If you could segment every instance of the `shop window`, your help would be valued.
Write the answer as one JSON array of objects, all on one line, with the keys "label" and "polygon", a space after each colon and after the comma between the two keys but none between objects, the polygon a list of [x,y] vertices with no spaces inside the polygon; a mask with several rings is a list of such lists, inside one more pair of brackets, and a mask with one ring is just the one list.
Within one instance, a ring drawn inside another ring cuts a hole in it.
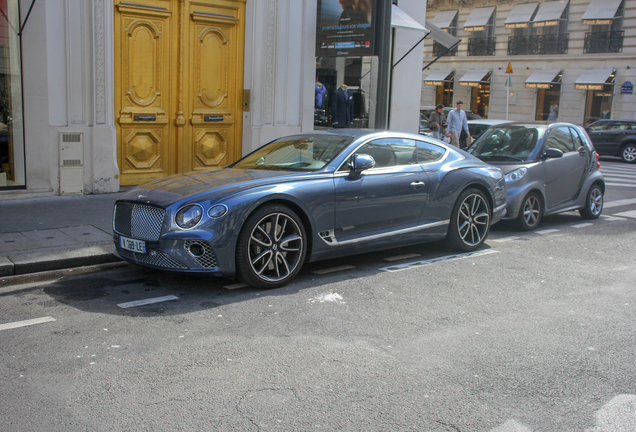
[{"label": "shop window", "polygon": [[535,120],[540,121],[557,121],[559,116],[559,109],[561,90],[561,84],[550,84],[550,89],[537,89],[536,109]]},{"label": "shop window", "polygon": [[486,119],[488,118],[490,97],[490,82],[486,83],[481,83],[476,87],[472,87],[471,100],[471,111]]},{"label": "shop window", "polygon": [[22,83],[20,49],[20,38],[16,30],[20,28],[18,0],[0,0],[0,138],[0,188],[23,188],[25,183],[24,140],[22,106]]},{"label": "shop window", "polygon": [[585,109],[584,124],[587,125],[601,119],[610,119],[612,106],[614,87],[614,85],[603,85],[603,90],[587,90],[586,103]]},{"label": "shop window", "polygon": [[445,107],[452,106],[453,97],[454,89],[454,77],[452,80],[443,82],[443,85],[437,86],[436,97],[436,106],[440,104],[444,105]]}]

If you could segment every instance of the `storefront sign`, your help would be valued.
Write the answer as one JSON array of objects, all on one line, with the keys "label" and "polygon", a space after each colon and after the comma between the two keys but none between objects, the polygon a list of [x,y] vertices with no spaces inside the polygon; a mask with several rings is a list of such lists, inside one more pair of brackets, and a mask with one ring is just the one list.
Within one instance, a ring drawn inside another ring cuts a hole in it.
[{"label": "storefront sign", "polygon": [[603,84],[598,85],[596,84],[575,84],[575,89],[580,90],[603,90]]},{"label": "storefront sign", "polygon": [[533,27],[553,26],[555,26],[559,25],[559,20],[552,20],[550,21],[545,21],[537,22],[533,22]]},{"label": "storefront sign", "polygon": [[464,27],[463,30],[468,32],[479,31],[483,31],[485,30],[485,26],[476,26],[472,27]]},{"label": "storefront sign", "polygon": [[589,20],[584,20],[583,19],[582,24],[587,25],[611,25],[614,21],[610,19],[591,19]]},{"label": "storefront sign", "polygon": [[516,23],[504,24],[504,27],[507,28],[513,28],[511,29],[518,28],[528,28],[529,24],[526,22],[522,22],[520,23]]},{"label": "storefront sign", "polygon": [[375,39],[375,16],[377,0],[318,0],[317,21],[316,56],[370,56],[377,55]]},{"label": "storefront sign", "polygon": [[429,85],[440,86],[444,84],[444,82],[442,81],[424,81],[425,86],[426,85]]},{"label": "storefront sign", "polygon": [[611,93],[604,93],[600,92],[602,93],[595,93],[594,96],[601,97],[611,97],[614,95]]},{"label": "storefront sign", "polygon": [[548,89],[551,87],[551,83],[525,83],[525,87],[527,88],[531,88]]},{"label": "storefront sign", "polygon": [[621,94],[633,94],[633,85],[631,82],[627,81],[623,83],[621,87]]},{"label": "storefront sign", "polygon": [[460,81],[459,84],[461,86],[478,87],[482,83],[478,82],[472,82]]}]

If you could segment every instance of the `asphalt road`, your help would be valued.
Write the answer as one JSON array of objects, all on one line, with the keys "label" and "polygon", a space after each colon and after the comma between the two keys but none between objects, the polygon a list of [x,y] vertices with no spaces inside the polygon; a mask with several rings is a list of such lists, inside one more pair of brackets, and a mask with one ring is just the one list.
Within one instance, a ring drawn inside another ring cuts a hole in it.
[{"label": "asphalt road", "polygon": [[[435,244],[308,264],[294,283],[278,290],[264,291],[238,286],[227,280],[159,272],[130,266],[43,281],[4,292],[0,299],[0,415],[3,431],[337,431],[484,431],[507,432],[550,431],[620,432],[636,430],[636,310],[635,271],[636,202],[607,208],[600,220],[588,222],[573,212],[546,218],[537,232],[520,233],[508,222],[494,226],[486,246],[478,255],[458,255]],[[607,191],[614,200],[634,200],[636,188],[626,186]],[[144,300],[157,301],[146,305],[135,303]]]}]

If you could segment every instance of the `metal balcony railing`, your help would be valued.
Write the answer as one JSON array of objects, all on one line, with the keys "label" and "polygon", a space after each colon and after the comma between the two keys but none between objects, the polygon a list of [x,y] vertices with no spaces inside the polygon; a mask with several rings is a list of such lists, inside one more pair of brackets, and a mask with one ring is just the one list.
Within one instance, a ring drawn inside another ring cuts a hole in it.
[{"label": "metal balcony railing", "polygon": [[496,43],[496,37],[485,37],[481,38],[468,38],[468,56],[491,56],[495,55]]},{"label": "metal balcony railing", "polygon": [[447,52],[447,48],[444,46],[436,42],[434,42],[433,47],[433,54],[436,58],[437,57],[441,55],[448,56],[457,56],[458,48],[456,47],[451,50]]},{"label": "metal balcony railing", "polygon": [[538,35],[530,36],[509,36],[508,43],[508,55],[536,55],[559,54],[567,54],[569,41],[569,33],[561,34]]},{"label": "metal balcony railing", "polygon": [[621,53],[623,48],[624,31],[610,31],[606,32],[588,32],[585,34],[584,47],[584,53]]}]

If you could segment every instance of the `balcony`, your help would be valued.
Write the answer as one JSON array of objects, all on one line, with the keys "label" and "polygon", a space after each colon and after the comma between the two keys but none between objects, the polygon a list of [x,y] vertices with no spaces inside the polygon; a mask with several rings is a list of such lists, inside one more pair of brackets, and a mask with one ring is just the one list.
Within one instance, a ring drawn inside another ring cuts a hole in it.
[{"label": "balcony", "polygon": [[434,42],[433,47],[433,55],[436,57],[443,55],[444,56],[457,56],[458,48],[456,47],[449,51],[448,52],[446,47],[436,42]]},{"label": "balcony", "polygon": [[567,54],[569,41],[569,32],[562,34],[537,35],[531,36],[509,36],[508,45],[508,55],[539,55],[562,54]]},{"label": "balcony", "polygon": [[623,48],[624,31],[610,31],[606,32],[588,32],[585,34],[584,49],[584,53],[621,53]]},{"label": "balcony", "polygon": [[496,37],[487,37],[483,38],[468,38],[468,56],[491,56],[495,55],[496,41]]}]

